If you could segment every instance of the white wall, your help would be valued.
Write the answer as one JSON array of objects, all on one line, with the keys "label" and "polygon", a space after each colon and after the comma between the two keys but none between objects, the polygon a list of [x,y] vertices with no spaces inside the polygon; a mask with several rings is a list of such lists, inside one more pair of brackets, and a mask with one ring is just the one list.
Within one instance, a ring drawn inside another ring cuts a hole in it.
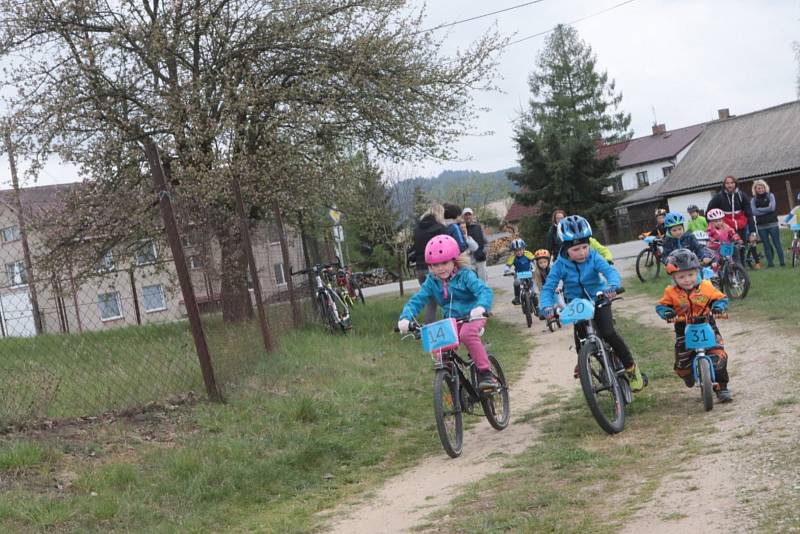
[{"label": "white wall", "polygon": [[666,159],[639,166],[627,168],[623,170],[622,184],[625,191],[639,188],[636,176],[637,172],[647,171],[649,183],[652,184],[664,178],[662,167],[673,166],[670,160]]},{"label": "white wall", "polygon": [[668,202],[669,210],[682,213],[688,217],[688,213],[686,209],[689,205],[694,204],[698,206],[701,210],[705,210],[706,206],[713,196],[714,190],[710,191],[707,191],[691,193],[668,198]]}]

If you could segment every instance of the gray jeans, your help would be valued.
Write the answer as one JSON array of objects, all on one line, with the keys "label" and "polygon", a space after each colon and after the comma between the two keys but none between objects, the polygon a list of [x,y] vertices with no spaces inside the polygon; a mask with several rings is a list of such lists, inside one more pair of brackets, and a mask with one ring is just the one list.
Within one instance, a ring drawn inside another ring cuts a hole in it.
[{"label": "gray jeans", "polygon": [[[431,298],[425,309],[424,320],[425,324],[434,322],[436,318],[436,311],[437,305],[434,299]],[[428,270],[427,269],[423,270],[416,270],[417,279],[420,285],[424,282],[428,274]]]},{"label": "gray jeans", "polygon": [[488,283],[488,279],[487,266],[486,261],[480,261],[480,262],[473,260],[472,264],[475,269],[477,275],[479,279],[481,279],[484,283]]}]

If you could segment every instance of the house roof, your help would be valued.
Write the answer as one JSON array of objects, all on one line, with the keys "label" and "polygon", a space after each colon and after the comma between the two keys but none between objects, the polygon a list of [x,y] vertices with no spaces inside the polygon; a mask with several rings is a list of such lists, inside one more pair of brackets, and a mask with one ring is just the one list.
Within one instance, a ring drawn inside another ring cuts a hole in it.
[{"label": "house roof", "polygon": [[[20,188],[20,198],[22,206],[30,212],[35,212],[39,213],[44,212],[63,209],[65,205],[67,195],[77,187],[80,187],[80,182],[73,183],[37,186]],[[6,204],[13,210],[15,206],[14,193],[13,189],[0,190],[0,203]]]},{"label": "house roof", "polygon": [[720,185],[725,176],[730,175],[746,180],[785,172],[800,168],[800,99],[754,112],[711,123],[680,163],[669,175],[659,193],[665,195],[686,191],[707,189]]},{"label": "house roof", "polygon": [[539,204],[533,206],[522,204],[516,199],[505,216],[505,222],[514,223],[520,221],[524,218],[533,217],[539,214],[540,210]]},{"label": "house roof", "polygon": [[662,198],[661,190],[664,186],[667,179],[666,178],[655,182],[641,189],[635,190],[623,198],[618,204],[629,206],[646,203]]},{"label": "house roof", "polygon": [[596,159],[604,159],[608,157],[614,156],[618,156],[623,152],[630,142],[626,140],[616,143],[597,146]]},{"label": "house roof", "polygon": [[669,131],[663,133],[636,138],[626,142],[624,149],[620,152],[617,164],[618,169],[635,166],[655,161],[672,159],[700,135],[706,126],[706,122]]}]

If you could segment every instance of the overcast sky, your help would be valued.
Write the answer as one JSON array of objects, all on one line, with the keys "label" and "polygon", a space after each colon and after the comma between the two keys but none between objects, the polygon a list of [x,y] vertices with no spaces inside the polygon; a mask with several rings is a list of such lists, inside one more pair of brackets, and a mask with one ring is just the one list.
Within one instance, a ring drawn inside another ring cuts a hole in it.
[{"label": "overcast sky", "polygon": [[[636,0],[631,3],[575,24],[581,38],[592,46],[601,68],[607,71],[623,94],[622,108],[631,113],[636,137],[650,133],[654,108],[658,121],[673,129],[716,118],[717,109],[729,107],[731,114],[741,114],[796,99],[797,66],[791,43],[800,40],[800,0]],[[476,122],[474,132],[493,131],[492,136],[465,136],[457,147],[464,160],[407,165],[403,173],[409,175],[435,175],[445,169],[469,169],[489,172],[517,164],[512,135],[512,122],[529,97],[527,79],[546,37],[538,37],[506,48],[499,65],[501,94],[475,94],[478,105],[491,108]],[[503,35],[527,36],[608,8],[623,0],[546,0],[534,5],[436,31],[445,37],[449,51],[465,47],[494,24]],[[521,4],[525,0],[428,0],[426,28]],[[76,170],[54,161],[43,170],[39,184],[60,183],[78,180]],[[0,188],[8,187],[9,177],[7,160],[0,158]]]}]

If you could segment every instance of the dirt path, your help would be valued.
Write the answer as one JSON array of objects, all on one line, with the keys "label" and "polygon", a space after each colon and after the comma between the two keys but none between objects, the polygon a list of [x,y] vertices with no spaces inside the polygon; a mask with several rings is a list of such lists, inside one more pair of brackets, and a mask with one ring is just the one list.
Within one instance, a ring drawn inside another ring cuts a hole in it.
[{"label": "dirt path", "polygon": [[[533,408],[544,395],[564,389],[571,391],[576,386],[572,374],[575,359],[574,352],[569,351],[572,335],[570,327],[553,333],[545,331],[543,322],[535,321],[532,329],[537,347],[530,355],[525,371],[511,387],[511,404],[512,422],[503,432],[497,432],[483,419],[464,433],[464,453],[457,459],[450,459],[443,451],[428,458],[412,469],[390,480],[365,502],[353,504],[334,513],[340,516],[329,527],[329,532],[350,534],[405,532],[421,522],[423,518],[439,507],[443,507],[459,494],[463,485],[473,482],[501,469],[510,456],[524,451],[537,436],[538,431],[532,424],[515,422],[515,418]],[[519,308],[509,305],[507,294],[497,295],[494,312],[499,319],[522,325],[524,320]],[[495,280],[493,285],[508,286]]]},{"label": "dirt path", "polygon": [[[770,466],[775,463],[773,453],[795,442],[797,438],[797,399],[788,395],[795,390],[788,378],[797,373],[797,342],[783,337],[767,324],[758,324],[737,319],[734,305],[730,319],[719,323],[730,358],[731,388],[735,401],[726,405],[716,404],[712,412],[704,413],[698,400],[697,417],[705,417],[714,429],[704,440],[704,451],[686,463],[681,471],[664,479],[652,499],[642,505],[634,517],[620,532],[626,533],[723,532],[752,532],[756,526],[759,504],[774,490],[795,482],[796,475]],[[619,311],[655,328],[671,328],[655,316],[651,299],[628,297]],[[677,383],[675,395],[699,395],[697,391],[687,391]]]}]

